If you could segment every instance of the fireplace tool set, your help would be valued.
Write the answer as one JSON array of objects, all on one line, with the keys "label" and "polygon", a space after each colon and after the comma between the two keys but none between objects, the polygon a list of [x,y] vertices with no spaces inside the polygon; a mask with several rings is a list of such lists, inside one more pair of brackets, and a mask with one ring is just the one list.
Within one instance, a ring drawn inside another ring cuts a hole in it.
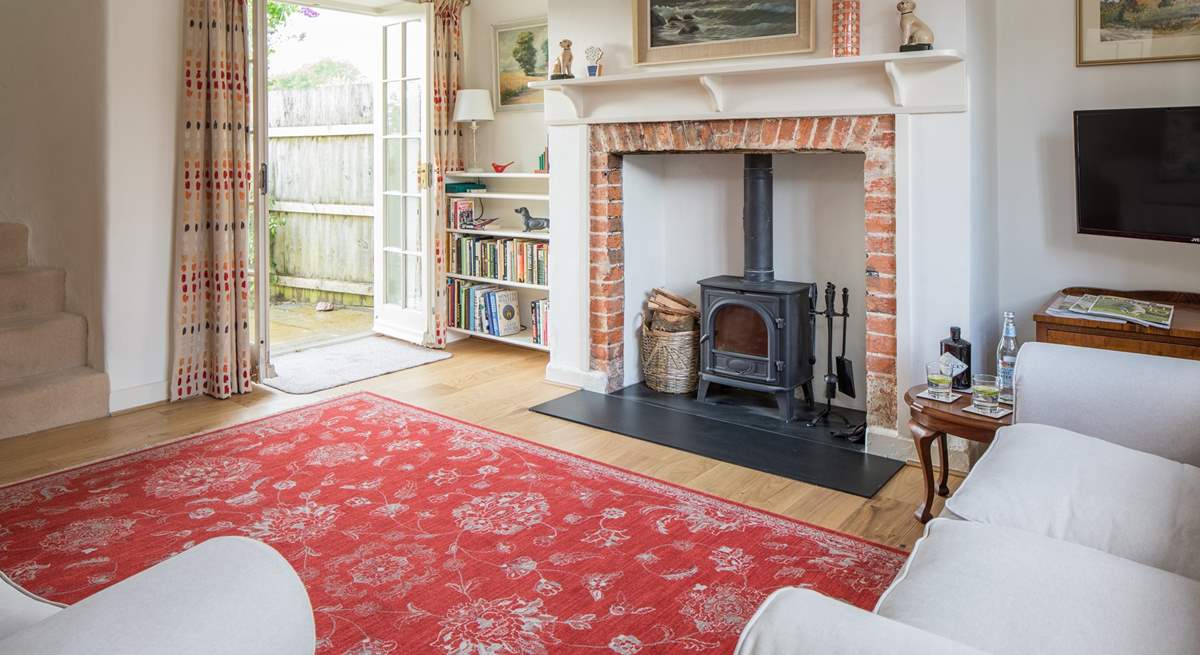
[{"label": "fireplace tool set", "polygon": [[[846,431],[834,433],[835,437],[844,438],[853,443],[860,443],[865,437],[865,425],[853,425],[843,416],[834,412],[832,402],[837,396],[839,392],[851,398],[856,398],[856,393],[852,361],[846,355],[846,348],[849,313],[849,288],[842,288],[842,306],[840,312],[835,309],[837,286],[828,282],[825,289],[825,310],[817,311],[815,301],[810,313],[814,317],[825,316],[827,324],[827,371],[823,379],[824,389],[825,407],[805,425],[812,427],[823,424],[828,425],[832,417],[836,417],[849,427]],[[834,357],[834,344],[835,322],[838,318],[842,319],[842,343],[840,355]]]}]

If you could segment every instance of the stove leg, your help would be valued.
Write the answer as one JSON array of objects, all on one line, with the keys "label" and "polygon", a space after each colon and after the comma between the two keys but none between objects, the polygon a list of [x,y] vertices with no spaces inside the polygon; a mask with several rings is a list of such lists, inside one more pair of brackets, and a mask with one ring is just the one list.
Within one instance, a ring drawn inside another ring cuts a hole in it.
[{"label": "stove leg", "polygon": [[794,392],[790,390],[785,391],[779,391],[775,392],[776,401],[779,408],[781,419],[786,423],[790,423],[794,418]]},{"label": "stove leg", "polygon": [[698,383],[697,394],[697,401],[702,403],[706,402],[706,397],[708,393],[710,382],[701,378]]},{"label": "stove leg", "polygon": [[806,409],[810,411],[815,409],[815,399],[812,381],[810,381],[802,384],[802,388]]}]

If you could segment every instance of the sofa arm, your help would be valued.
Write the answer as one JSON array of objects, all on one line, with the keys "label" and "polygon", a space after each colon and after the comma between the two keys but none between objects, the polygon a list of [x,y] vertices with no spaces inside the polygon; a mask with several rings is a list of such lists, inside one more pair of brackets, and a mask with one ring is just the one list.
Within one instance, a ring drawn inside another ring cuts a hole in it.
[{"label": "sofa arm", "polygon": [[742,632],[735,655],[981,655],[980,651],[928,632],[857,608],[807,589],[785,587],[771,595],[758,610]]},{"label": "sofa arm", "polygon": [[1200,362],[1188,360],[1040,343],[1027,343],[1020,349],[1015,374],[1015,422],[1045,424],[1070,430],[1134,449],[1193,465],[1200,465]]},{"label": "sofa arm", "polygon": [[26,655],[131,655],[313,655],[315,648],[313,613],[304,586],[289,564],[268,545],[242,537],[223,537],[207,541],[97,593],[1,640],[0,652]]}]

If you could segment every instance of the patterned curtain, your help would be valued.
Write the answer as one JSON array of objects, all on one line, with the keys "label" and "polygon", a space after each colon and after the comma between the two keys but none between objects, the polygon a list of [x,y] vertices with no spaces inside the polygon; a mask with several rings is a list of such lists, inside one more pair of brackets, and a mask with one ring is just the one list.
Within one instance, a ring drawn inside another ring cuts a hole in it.
[{"label": "patterned curtain", "polygon": [[[440,228],[446,224],[447,201],[444,195],[444,175],[447,171],[462,170],[464,166],[460,148],[461,129],[452,121],[457,93],[461,86],[463,45],[462,40],[462,12],[471,0],[425,0],[434,4],[434,30],[432,95],[433,151],[435,175],[433,202],[436,233],[440,235]],[[436,297],[432,345],[442,348],[446,342],[446,303],[445,290],[440,284],[435,287]],[[435,264],[440,271],[445,261],[445,241],[440,237],[435,239]]]},{"label": "patterned curtain", "polygon": [[247,219],[253,198],[253,185],[247,68],[247,0],[185,0],[183,74],[180,160],[177,168],[179,200],[175,220],[173,342],[171,396],[172,402],[204,393],[222,399],[251,389],[251,355],[249,331],[249,256]]}]

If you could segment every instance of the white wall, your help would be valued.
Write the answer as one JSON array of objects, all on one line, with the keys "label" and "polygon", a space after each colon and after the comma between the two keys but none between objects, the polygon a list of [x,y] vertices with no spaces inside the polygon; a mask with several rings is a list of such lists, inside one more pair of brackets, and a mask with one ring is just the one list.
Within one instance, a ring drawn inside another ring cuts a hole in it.
[{"label": "white wall", "polygon": [[[735,155],[639,155],[624,158],[624,209],[626,244],[626,315],[625,384],[640,382],[636,329],[638,307],[651,289],[661,286],[699,302],[698,280],[717,275],[741,275],[744,264],[742,216],[743,210],[743,157]],[[856,388],[865,390],[865,284],[863,155],[809,155],[777,155],[775,159],[774,244],[776,279],[816,283],[822,295],[826,280],[850,288],[850,313],[847,356],[856,363]],[[818,320],[818,376],[824,373],[826,346],[825,320]],[[840,397],[836,405],[865,409],[865,391],[856,400]],[[835,325],[835,355],[840,353],[841,321]]]},{"label": "white wall", "polygon": [[105,207],[107,218],[103,239],[107,263],[103,277],[105,303],[103,309],[107,366],[111,387],[111,410],[116,411],[167,399],[169,357],[176,142],[182,36],[181,5],[159,0],[121,0],[108,2],[108,83],[106,94],[108,146],[105,156],[107,175]]},{"label": "white wall", "polygon": [[[565,38],[571,39],[576,57],[575,76],[582,76],[584,63],[581,54],[587,47],[597,45],[605,51],[603,62],[606,74],[628,73],[639,69],[634,63],[631,0],[549,0],[551,44]],[[899,45],[899,18],[895,0],[862,0],[862,55],[896,51]],[[964,48],[965,42],[965,0],[920,0],[917,14],[935,30],[937,48]],[[829,1],[814,0],[817,6],[816,40],[814,57],[828,57],[831,52],[831,14]],[[552,47],[551,60],[558,55]],[[755,61],[772,61],[770,56]]]},{"label": "white wall", "polygon": [[32,264],[66,269],[66,308],[87,318],[89,333],[88,363],[97,368],[104,367],[103,328],[100,311],[103,297],[104,248],[96,246],[102,241],[104,177],[105,119],[105,58],[104,3],[87,0],[57,0],[53,2],[5,2],[0,27],[0,222],[24,223],[30,227],[30,254]]},{"label": "white wall", "polygon": [[1074,3],[1033,0],[1006,0],[998,3],[998,65],[997,90],[999,213],[999,295],[1001,308],[1017,312],[1021,341],[1033,339],[1031,314],[1058,289],[1076,284],[1121,289],[1155,289],[1200,290],[1200,246],[1076,234],[1072,116],[1073,110],[1124,107],[1200,105],[1200,61],[1077,68],[1074,64]]},{"label": "white wall", "polygon": [[[494,89],[493,25],[539,17],[545,19],[548,11],[547,0],[483,0],[472,3],[464,12],[464,88]],[[502,163],[517,161],[509,170],[515,172],[528,172],[536,170],[538,158],[547,144],[544,115],[540,108],[496,111],[496,121],[482,124],[478,132],[480,166],[489,171],[492,161]],[[470,159],[470,130],[464,126],[465,145],[464,157]],[[551,57],[556,56],[551,48]]]}]

